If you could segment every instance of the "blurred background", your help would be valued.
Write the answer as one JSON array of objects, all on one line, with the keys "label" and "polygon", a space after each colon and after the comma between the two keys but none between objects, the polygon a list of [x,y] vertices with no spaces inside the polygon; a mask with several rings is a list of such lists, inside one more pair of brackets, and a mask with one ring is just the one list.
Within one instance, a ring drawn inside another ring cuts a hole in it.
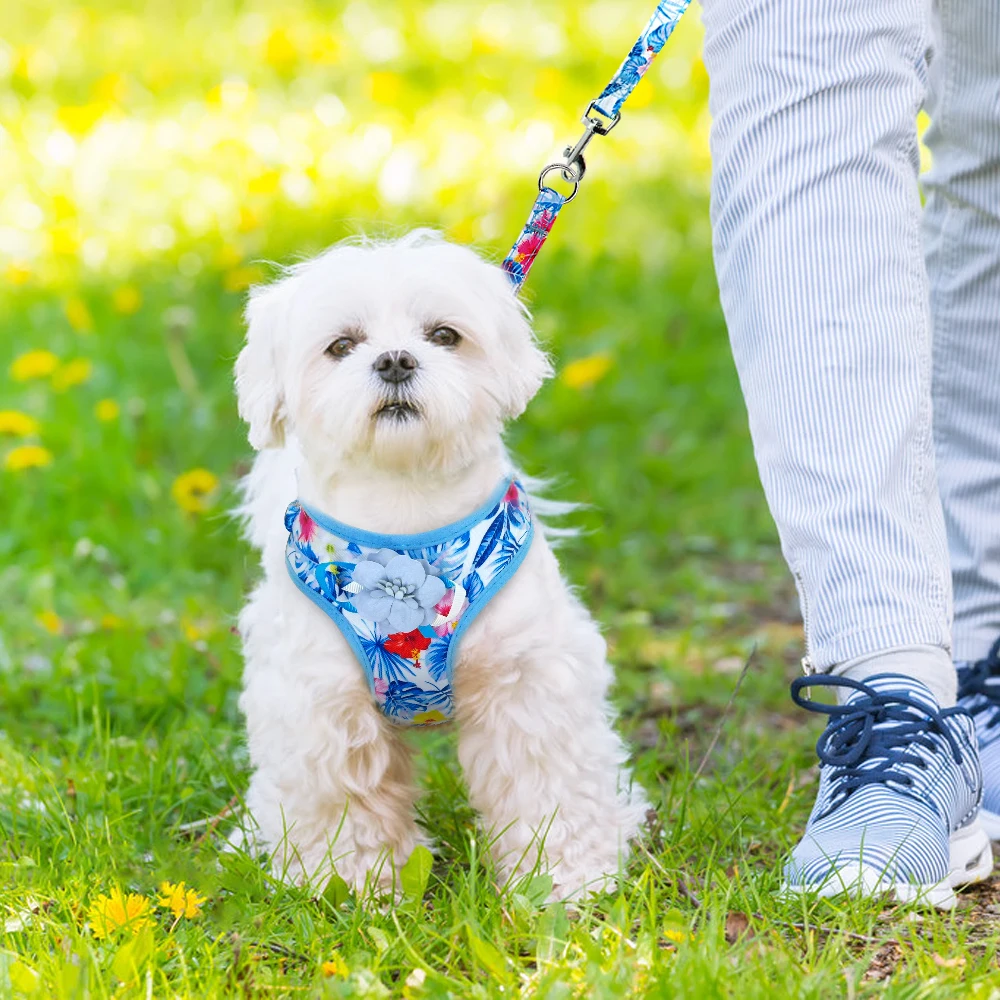
[{"label": "blurred background", "polygon": [[[0,43],[0,829],[19,832],[10,854],[57,857],[68,841],[59,817],[67,801],[96,824],[89,848],[78,839],[55,880],[73,863],[86,881],[108,870],[146,880],[150,858],[180,858],[169,832],[216,813],[246,782],[237,699],[241,663],[232,625],[257,566],[229,512],[251,457],[232,393],[231,368],[243,336],[241,312],[247,287],[287,263],[354,233],[389,234],[428,224],[500,261],[518,233],[533,200],[539,170],[580,134],[579,116],[614,72],[650,13],[648,0],[461,2],[278,2],[72,3],[44,0],[5,8]],[[537,329],[558,370],[508,437],[525,471],[552,479],[551,495],[586,505],[568,520],[582,532],[562,548],[563,566],[606,629],[619,675],[616,697],[650,788],[688,753],[678,736],[704,733],[702,702],[726,697],[753,642],[772,659],[754,691],[778,699],[802,649],[797,609],[759,486],[710,260],[707,81],[700,55],[700,10],[694,6],[635,93],[613,135],[593,142],[581,195],[562,215],[525,288]]]},{"label": "blurred background", "polygon": [[[113,716],[162,710],[171,697],[231,712],[238,665],[229,629],[253,566],[226,511],[250,456],[235,410],[229,373],[242,336],[240,314],[246,287],[274,273],[270,261],[288,262],[352,233],[391,234],[416,224],[433,226],[499,260],[518,232],[534,196],[537,172],[580,133],[579,116],[615,69],[649,15],[647,0],[498,2],[183,3],[36,3],[7,10],[0,45],[0,271],[4,275],[0,336],[0,590],[0,660],[7,711],[21,702],[60,718],[66,693],[92,687]],[[788,593],[761,498],[718,304],[710,254],[707,81],[700,57],[700,11],[693,8],[631,99],[613,136],[593,142],[581,196],[563,214],[526,287],[538,328],[560,371],[510,437],[526,470],[555,479],[554,494],[592,505],[574,521],[589,532],[567,549],[566,564],[608,626],[634,625],[642,662],[656,664],[750,615],[778,584],[785,618]]]},{"label": "blurred background", "polygon": [[[535,194],[538,171],[580,135],[579,116],[608,80],[648,19],[653,0],[360,0],[36,1],[6,4],[0,22],[0,914],[0,992],[66,997],[89,994],[87,984],[129,979],[137,952],[98,939],[112,891],[125,887],[144,922],[157,884],[185,879],[208,898],[205,914],[159,918],[156,995],[262,995],[280,983],[340,980],[331,948],[348,955],[353,985],[324,995],[384,996],[409,971],[415,946],[432,967],[465,962],[449,943],[465,918],[495,941],[511,917],[490,892],[448,909],[476,879],[482,855],[445,731],[422,734],[423,819],[438,847],[434,910],[414,910],[403,949],[395,913],[358,915],[273,886],[251,859],[219,853],[209,832],[246,786],[247,765],[236,702],[242,665],[232,625],[258,568],[230,512],[252,457],[231,389],[246,288],[293,261],[352,234],[393,235],[415,225],[432,226],[500,261],[519,232]],[[803,651],[798,607],[759,485],[710,257],[707,79],[700,56],[700,10],[695,3],[628,103],[613,135],[592,142],[580,197],[563,212],[524,289],[556,373],[508,435],[520,466],[551,481],[550,496],[584,505],[565,520],[580,532],[561,547],[563,568],[604,627],[618,679],[614,695],[642,782],[661,811],[635,885],[652,925],[662,921],[649,879],[655,872],[695,871],[725,887],[775,877],[777,854],[795,840],[811,801],[815,769],[804,721],[785,694]],[[719,996],[718,976],[732,974],[747,997],[780,981],[761,949],[745,962],[699,946],[671,959],[691,916],[671,909],[654,959],[696,985],[662,995]],[[602,976],[644,977],[615,934],[599,967],[590,922],[580,920],[573,996],[619,996]],[[531,921],[499,945],[519,957],[535,949]],[[708,906],[714,915],[771,906],[763,895]],[[804,954],[790,953],[788,976],[814,975],[812,936]],[[760,652],[728,717],[724,707],[751,648]],[[660,890],[674,907],[698,907],[668,879]],[[831,994],[844,985],[836,953],[826,982]]]}]

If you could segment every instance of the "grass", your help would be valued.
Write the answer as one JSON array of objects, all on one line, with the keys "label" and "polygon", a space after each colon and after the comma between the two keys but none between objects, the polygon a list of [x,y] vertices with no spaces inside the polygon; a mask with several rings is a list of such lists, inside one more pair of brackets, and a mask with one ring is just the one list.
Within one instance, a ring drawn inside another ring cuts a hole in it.
[{"label": "grass", "polygon": [[[677,171],[632,160],[643,129],[626,124],[597,151],[581,198],[565,212],[529,283],[538,328],[558,363],[606,355],[611,365],[592,385],[575,386],[560,376],[544,388],[508,439],[526,471],[556,478],[553,496],[588,503],[572,520],[584,532],[562,549],[563,566],[605,627],[618,673],[615,703],[658,814],[617,892],[576,909],[543,905],[545,877],[498,887],[456,768],[452,736],[420,733],[423,822],[439,846],[430,872],[408,871],[406,902],[390,910],[366,908],[333,887],[321,897],[273,881],[252,858],[220,852],[220,833],[206,828],[246,786],[247,765],[236,704],[241,663],[231,626],[256,567],[226,510],[250,456],[232,399],[230,368],[241,339],[240,308],[254,260],[312,250],[356,228],[431,222],[501,255],[531,200],[531,170],[510,168],[484,203],[473,187],[489,163],[485,151],[459,196],[387,202],[370,177],[326,194],[307,212],[279,191],[242,190],[257,220],[220,222],[208,233],[185,232],[181,203],[165,183],[162,211],[176,225],[177,245],[154,254],[136,238],[111,260],[81,266],[44,185],[34,192],[54,244],[26,262],[14,260],[0,310],[0,370],[31,349],[51,350],[61,361],[55,375],[24,381],[0,374],[0,408],[33,416],[52,464],[0,475],[0,997],[388,996],[431,997],[988,997],[995,995],[997,887],[967,892],[957,913],[917,915],[876,902],[783,901],[776,896],[780,859],[800,833],[813,798],[816,724],[791,707],[785,690],[803,650],[796,604],[759,485],[712,274],[704,166],[695,139]],[[468,67],[470,87],[504,88],[519,118],[536,113],[564,133],[631,30],[627,25],[586,49],[587,60],[548,56],[545,70],[564,73],[569,109],[543,106],[524,78],[538,63],[509,41]],[[174,68],[175,83],[120,99],[125,116],[169,115],[216,81],[248,23],[248,10],[202,4],[210,31],[188,34],[190,71]],[[153,902],[162,881],[183,882],[208,898],[199,916],[178,918],[160,907],[142,932],[95,937],[94,903],[117,887]],[[408,43],[399,76],[471,129],[481,128],[474,97],[459,105],[435,54],[419,49],[423,5],[399,14],[375,4]],[[50,83],[15,78],[5,99],[34,121],[107,70],[85,52]],[[676,43],[690,70],[665,74],[667,115],[686,136],[698,136],[705,104],[694,23]],[[292,112],[317,68],[291,73],[287,48],[267,35],[269,62],[251,82],[265,106]],[[387,79],[351,104],[361,124],[383,118],[418,143],[415,110],[384,105]],[[162,34],[169,51],[179,45],[154,8],[142,14],[140,55],[121,54],[127,91]],[[172,491],[179,475],[202,467],[220,481],[202,514],[183,510]],[[25,19],[16,30],[58,50],[58,25],[76,15],[43,4],[40,26]],[[340,8],[287,4],[290,46]],[[127,15],[113,5],[94,7],[77,31],[112,30]],[[741,665],[754,646],[759,650],[728,715],[725,711]],[[542,1],[516,14],[559,20],[563,5]],[[64,386],[71,358],[92,363],[79,384]],[[74,221],[81,246],[93,235],[82,203]],[[349,82],[352,55],[321,72]],[[206,176],[219,165],[210,155],[185,169]],[[584,37],[583,14],[564,23],[569,38]],[[140,197],[122,179],[122,198],[141,215]],[[656,126],[648,104],[631,120]],[[496,234],[474,228],[492,212]],[[628,17],[640,21],[644,3],[628,3]],[[2,438],[2,456],[23,442]],[[14,167],[30,175],[27,152]]]}]

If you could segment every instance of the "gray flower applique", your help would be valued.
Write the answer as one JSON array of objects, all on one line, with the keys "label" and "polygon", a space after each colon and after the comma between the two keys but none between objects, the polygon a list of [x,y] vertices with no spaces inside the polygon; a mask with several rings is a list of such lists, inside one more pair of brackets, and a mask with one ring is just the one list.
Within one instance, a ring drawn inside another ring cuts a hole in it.
[{"label": "gray flower applique", "polygon": [[433,622],[438,615],[434,607],[447,591],[444,583],[437,577],[429,574],[421,562],[388,549],[383,549],[353,567],[351,591],[357,589],[350,599],[361,617],[373,623],[383,623],[390,633],[408,632]]}]

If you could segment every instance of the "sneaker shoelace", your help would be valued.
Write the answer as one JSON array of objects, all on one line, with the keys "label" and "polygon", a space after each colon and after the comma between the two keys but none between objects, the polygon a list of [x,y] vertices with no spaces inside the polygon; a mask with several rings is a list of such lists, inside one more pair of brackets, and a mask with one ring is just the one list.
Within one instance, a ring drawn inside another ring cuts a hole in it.
[{"label": "sneaker shoelace", "polygon": [[[935,711],[902,691],[880,691],[848,678],[829,675],[814,675],[796,679],[791,686],[792,698],[801,708],[830,716],[830,720],[815,746],[820,763],[833,768],[830,777],[833,793],[829,804],[817,818],[821,818],[836,810],[856,789],[875,784],[894,784],[904,793],[914,784],[912,768],[926,769],[930,764],[914,748],[922,747],[935,752],[940,750],[939,736],[947,745],[957,765],[961,765],[963,759],[961,747],[946,724],[947,717],[966,711],[959,707]],[[801,696],[800,692],[814,687],[847,688],[862,692],[865,696],[843,705],[818,703]]]},{"label": "sneaker shoelace", "polygon": [[960,700],[982,695],[982,700],[967,709],[973,717],[988,711],[992,713],[986,722],[986,728],[993,729],[1000,725],[1000,638],[993,645],[985,658],[974,663],[968,667],[960,668],[958,672],[959,685],[958,696]]}]

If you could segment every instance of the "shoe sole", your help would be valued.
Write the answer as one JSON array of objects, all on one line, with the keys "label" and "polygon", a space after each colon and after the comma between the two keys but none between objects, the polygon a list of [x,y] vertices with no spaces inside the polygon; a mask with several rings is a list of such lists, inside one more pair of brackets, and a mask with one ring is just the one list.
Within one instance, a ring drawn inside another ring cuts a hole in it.
[{"label": "shoe sole", "polygon": [[[871,866],[859,863],[844,865],[831,874],[819,888],[783,884],[782,892],[797,896],[807,894],[828,898],[843,895],[867,897],[888,893],[901,903],[929,906],[944,910],[953,909],[957,902],[956,887],[984,880],[990,875],[993,869],[991,838],[983,824],[978,819],[973,823],[953,833],[950,838],[950,868],[946,878],[935,884],[886,883],[883,874]],[[1000,817],[992,817],[996,822],[997,829],[1000,834]]]},{"label": "shoe sole", "polygon": [[981,809],[979,813],[979,818],[983,827],[992,841],[1000,841],[1000,814]]}]

